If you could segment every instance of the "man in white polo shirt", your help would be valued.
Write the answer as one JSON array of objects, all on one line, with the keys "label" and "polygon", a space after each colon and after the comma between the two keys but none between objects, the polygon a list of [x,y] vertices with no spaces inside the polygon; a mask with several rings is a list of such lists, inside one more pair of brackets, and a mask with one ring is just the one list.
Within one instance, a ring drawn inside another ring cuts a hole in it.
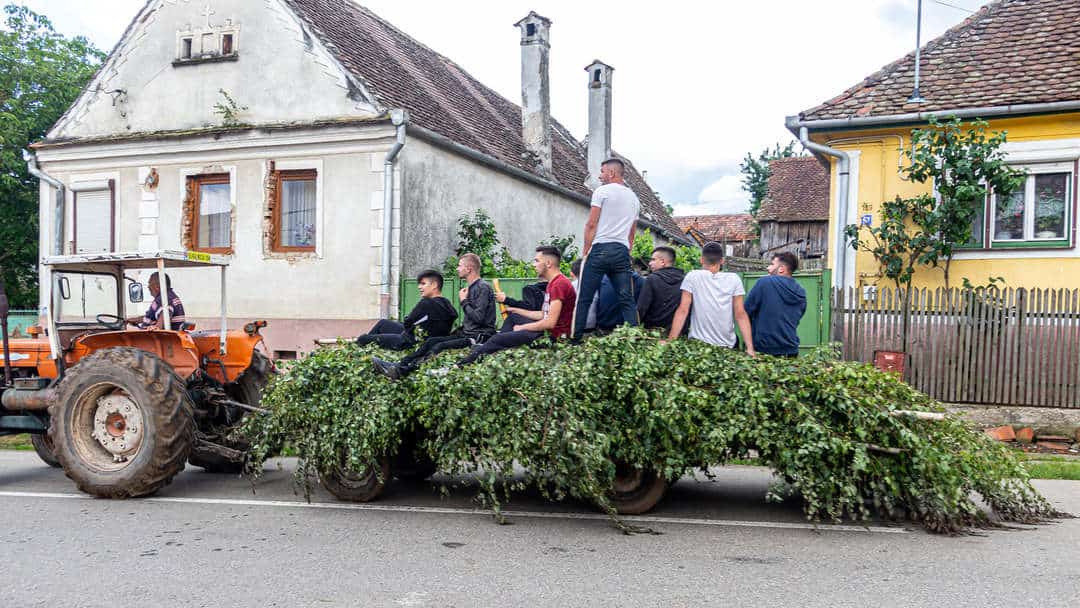
[{"label": "man in white polo shirt", "polygon": [[625,165],[620,159],[612,158],[602,163],[600,179],[603,185],[593,192],[590,215],[585,226],[583,254],[585,258],[580,279],[573,332],[573,340],[580,340],[584,334],[589,308],[604,276],[608,276],[618,295],[623,322],[632,325],[637,325],[636,304],[632,291],[630,251],[633,243],[640,206],[639,200],[635,194],[624,182]]},{"label": "man in white polo shirt", "polygon": [[703,247],[701,259],[702,269],[692,271],[686,275],[681,286],[682,298],[674,317],[668,339],[673,340],[679,336],[689,315],[690,319],[689,337],[726,348],[734,348],[736,344],[734,326],[736,322],[747,345],[747,353],[752,356],[756,355],[751,338],[752,334],[751,323],[743,303],[745,292],[741,279],[734,273],[721,272],[724,256],[724,248],[720,243],[710,242]]}]

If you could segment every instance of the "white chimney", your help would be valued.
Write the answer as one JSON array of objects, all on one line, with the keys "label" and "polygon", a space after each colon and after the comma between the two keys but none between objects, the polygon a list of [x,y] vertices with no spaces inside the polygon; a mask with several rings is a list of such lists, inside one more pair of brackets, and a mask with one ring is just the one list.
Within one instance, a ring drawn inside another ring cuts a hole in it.
[{"label": "white chimney", "polygon": [[599,187],[601,164],[612,156],[611,143],[612,113],[612,80],[614,68],[596,59],[594,62],[585,68],[588,74],[589,99],[588,108],[587,160],[589,173],[585,184],[592,189]]},{"label": "white chimney", "polygon": [[531,11],[526,17],[515,24],[521,31],[522,134],[527,162],[543,175],[552,176],[552,136],[550,107],[549,62],[550,47],[549,38],[551,21]]}]

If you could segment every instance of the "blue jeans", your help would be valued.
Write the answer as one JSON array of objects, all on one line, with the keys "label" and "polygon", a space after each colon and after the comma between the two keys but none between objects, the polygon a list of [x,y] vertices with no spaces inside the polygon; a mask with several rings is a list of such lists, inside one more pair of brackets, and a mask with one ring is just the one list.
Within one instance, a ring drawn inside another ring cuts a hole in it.
[{"label": "blue jeans", "polygon": [[594,297],[599,289],[603,276],[608,276],[618,296],[624,323],[631,325],[637,325],[636,307],[631,285],[631,272],[630,253],[626,245],[619,243],[602,243],[593,245],[582,268],[577,298],[573,339],[580,339],[584,333],[589,309]]}]

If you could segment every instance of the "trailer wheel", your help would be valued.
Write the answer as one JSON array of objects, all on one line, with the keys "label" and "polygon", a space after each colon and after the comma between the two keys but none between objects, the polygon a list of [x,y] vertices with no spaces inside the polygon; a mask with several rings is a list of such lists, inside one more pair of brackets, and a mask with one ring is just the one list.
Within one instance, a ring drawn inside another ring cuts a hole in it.
[{"label": "trailer wheel", "polygon": [[381,457],[374,466],[368,466],[358,471],[349,470],[344,466],[335,467],[331,470],[320,474],[320,478],[323,485],[328,491],[340,500],[352,502],[369,502],[380,496],[391,474],[391,463],[389,458]]},{"label": "trailer wheel", "polygon": [[668,481],[654,469],[637,467],[621,463],[616,463],[616,474],[609,500],[619,514],[630,515],[646,513],[653,509],[664,497],[669,486]]},{"label": "trailer wheel", "polygon": [[52,443],[47,434],[33,434],[31,437],[31,442],[35,451],[42,461],[51,467],[58,468],[61,466],[54,453]]},{"label": "trailer wheel", "polygon": [[166,485],[184,468],[194,440],[193,407],[182,382],[168,364],[154,354],[136,348],[118,347],[100,350],[82,359],[59,384],[57,401],[49,409],[51,421],[49,436],[57,458],[66,473],[82,491],[99,497],[122,498],[149,495]]}]

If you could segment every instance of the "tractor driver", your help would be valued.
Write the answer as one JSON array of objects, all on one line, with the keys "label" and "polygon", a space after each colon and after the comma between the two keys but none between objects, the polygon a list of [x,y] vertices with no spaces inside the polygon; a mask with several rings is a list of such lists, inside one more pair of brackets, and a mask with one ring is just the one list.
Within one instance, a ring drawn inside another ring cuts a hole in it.
[{"label": "tractor driver", "polygon": [[[140,329],[162,329],[163,321],[160,296],[161,290],[158,273],[154,272],[151,276],[147,284],[152,297],[151,303],[144,316],[132,320]],[[170,277],[166,273],[165,277],[169,310],[169,317],[172,330],[177,331],[181,329],[185,322],[183,305],[177,294],[172,290]]]}]

